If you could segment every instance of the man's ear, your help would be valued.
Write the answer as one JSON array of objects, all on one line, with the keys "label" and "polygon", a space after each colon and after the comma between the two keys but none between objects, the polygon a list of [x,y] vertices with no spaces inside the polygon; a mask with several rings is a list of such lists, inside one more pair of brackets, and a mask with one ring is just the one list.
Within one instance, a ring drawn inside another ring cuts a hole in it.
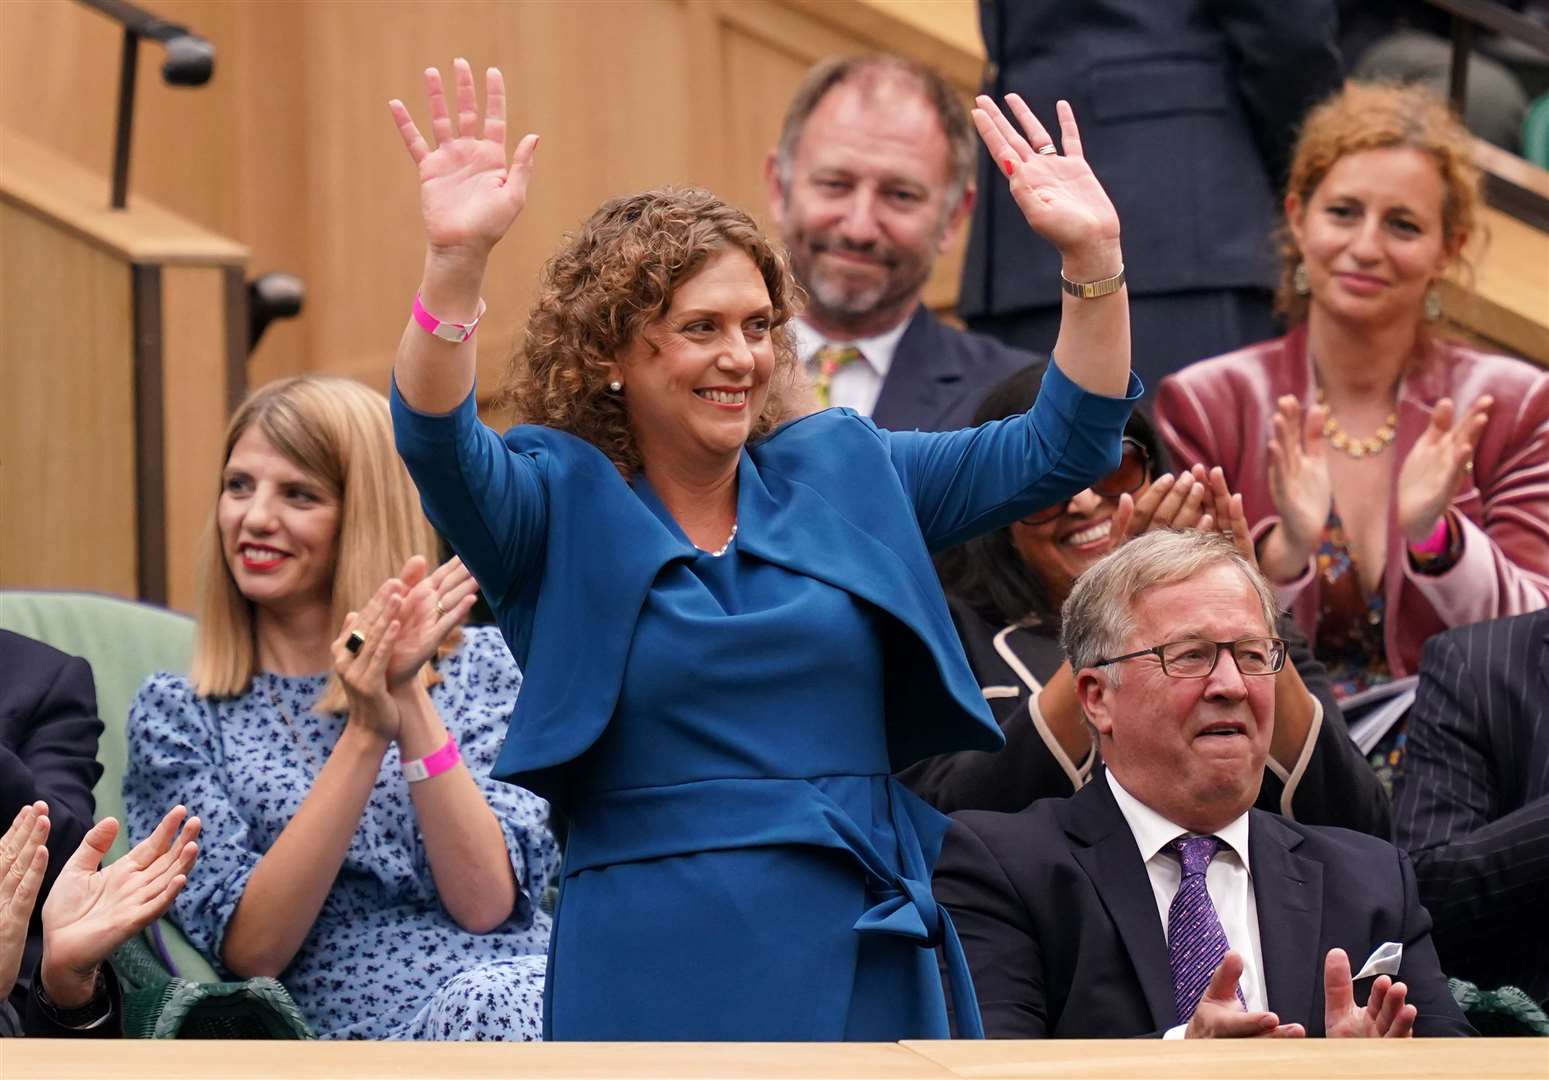
[{"label": "man's ear", "polygon": [[764,170],[769,207],[770,220],[777,230],[783,230],[787,195],[781,179],[777,149],[771,149],[766,156]]},{"label": "man's ear", "polygon": [[1103,736],[1111,735],[1113,726],[1109,699],[1111,688],[1105,675],[1092,668],[1083,668],[1075,674],[1075,688],[1077,700],[1089,723]]},{"label": "man's ear", "polygon": [[945,222],[937,248],[938,254],[946,251],[956,243],[971,215],[976,201],[976,189],[970,182],[965,188],[956,205],[948,208]]}]

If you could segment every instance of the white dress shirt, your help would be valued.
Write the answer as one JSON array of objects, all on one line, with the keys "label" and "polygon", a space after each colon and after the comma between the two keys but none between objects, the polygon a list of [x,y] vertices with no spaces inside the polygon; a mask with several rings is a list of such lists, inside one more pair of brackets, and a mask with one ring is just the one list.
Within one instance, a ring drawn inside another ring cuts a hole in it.
[{"label": "white dress shirt", "polygon": [[[1246,812],[1215,834],[1223,843],[1206,871],[1206,888],[1224,930],[1229,947],[1242,957],[1244,968],[1239,984],[1249,1012],[1267,1009],[1267,992],[1264,980],[1260,937],[1253,884],[1248,864],[1249,816]],[[1183,878],[1180,860],[1166,845],[1180,836],[1198,835],[1173,823],[1139,801],[1122,787],[1109,769],[1104,772],[1119,807],[1135,839],[1146,868],[1164,932],[1167,928],[1169,909]],[[1165,1037],[1174,1038],[1182,1036],[1184,1024],[1168,1030]]]},{"label": "white dress shirt", "polygon": [[868,418],[874,410],[900,340],[908,324],[908,319],[880,335],[856,339],[826,337],[798,316],[793,322],[798,354],[810,377],[815,378],[814,354],[826,344],[853,345],[862,353],[861,359],[847,364],[834,375],[829,388],[830,405],[850,408]]}]

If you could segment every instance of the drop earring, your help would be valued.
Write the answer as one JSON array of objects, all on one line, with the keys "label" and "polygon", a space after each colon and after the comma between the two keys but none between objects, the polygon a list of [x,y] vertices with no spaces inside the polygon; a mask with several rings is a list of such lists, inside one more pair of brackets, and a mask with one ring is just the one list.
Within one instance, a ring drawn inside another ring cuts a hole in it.
[{"label": "drop earring", "polygon": [[1425,293],[1423,303],[1423,313],[1426,320],[1434,322],[1440,318],[1442,313],[1442,303],[1439,289],[1433,284]]},{"label": "drop earring", "polygon": [[1310,278],[1304,262],[1298,262],[1292,273],[1292,288],[1298,296],[1307,296],[1310,292]]}]

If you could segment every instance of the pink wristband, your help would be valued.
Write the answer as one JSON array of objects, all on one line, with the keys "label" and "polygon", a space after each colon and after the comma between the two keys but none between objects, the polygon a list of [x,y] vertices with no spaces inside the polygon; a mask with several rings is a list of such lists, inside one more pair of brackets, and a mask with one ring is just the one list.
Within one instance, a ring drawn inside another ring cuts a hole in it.
[{"label": "pink wristband", "polygon": [[418,783],[436,776],[449,770],[457,765],[461,760],[459,751],[454,739],[449,735],[445,744],[439,749],[421,759],[402,762],[402,771],[405,778],[409,783]]},{"label": "pink wristband", "polygon": [[427,311],[423,306],[420,296],[416,294],[412,309],[413,318],[425,331],[436,337],[455,343],[462,343],[473,335],[486,309],[485,302],[480,298],[477,310],[471,322],[463,324],[442,321]]},{"label": "pink wristband", "polygon": [[1439,556],[1449,552],[1451,545],[1451,535],[1446,513],[1444,513],[1429,536],[1419,544],[1412,543],[1408,545],[1410,552],[1418,556]]}]

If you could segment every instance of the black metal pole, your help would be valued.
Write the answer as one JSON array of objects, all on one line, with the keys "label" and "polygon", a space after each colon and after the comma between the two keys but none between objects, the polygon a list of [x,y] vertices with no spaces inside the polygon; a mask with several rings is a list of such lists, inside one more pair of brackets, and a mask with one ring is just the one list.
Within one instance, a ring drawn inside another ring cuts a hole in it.
[{"label": "black metal pole", "polygon": [[124,32],[120,77],[112,184],[111,208],[126,209],[130,150],[132,132],[139,34],[127,27]]},{"label": "black metal pole", "polygon": [[1474,24],[1460,15],[1454,14],[1452,20],[1452,46],[1449,88],[1449,97],[1460,119],[1466,115],[1466,101],[1468,66],[1474,32]]}]

